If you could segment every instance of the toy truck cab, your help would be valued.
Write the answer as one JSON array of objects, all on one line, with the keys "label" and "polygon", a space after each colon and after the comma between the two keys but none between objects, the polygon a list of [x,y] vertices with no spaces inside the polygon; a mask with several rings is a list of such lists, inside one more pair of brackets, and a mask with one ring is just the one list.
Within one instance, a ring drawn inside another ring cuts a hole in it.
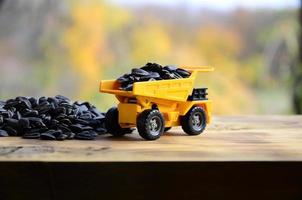
[{"label": "toy truck cab", "polygon": [[109,109],[106,115],[106,127],[111,134],[115,136],[120,136],[130,132],[132,127],[137,127],[139,134],[144,138],[148,140],[153,140],[157,139],[166,131],[175,126],[181,126],[184,131],[190,135],[197,135],[203,132],[207,124],[211,122],[211,101],[207,99],[207,88],[193,88],[197,73],[202,72],[208,72],[213,71],[213,67],[181,67],[191,73],[190,77],[181,79],[164,80],[143,82],[134,82],[132,91],[127,91],[119,90],[119,83],[115,80],[105,80],[100,82],[100,91],[106,93],[114,94],[120,103],[117,106]]}]

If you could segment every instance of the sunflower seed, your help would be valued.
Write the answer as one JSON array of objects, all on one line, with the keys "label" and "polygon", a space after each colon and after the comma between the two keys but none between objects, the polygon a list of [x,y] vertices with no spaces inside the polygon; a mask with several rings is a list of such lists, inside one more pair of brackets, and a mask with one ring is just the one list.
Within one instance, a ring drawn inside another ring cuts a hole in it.
[{"label": "sunflower seed", "polygon": [[127,91],[131,91],[133,88],[133,83],[135,82],[148,81],[160,80],[171,79],[175,79],[186,78],[190,76],[190,72],[180,68],[175,67],[177,66],[168,65],[164,67],[158,64],[154,63],[147,63],[146,65],[140,68],[134,68],[131,70],[132,74],[125,74],[117,79],[117,80],[120,84],[120,88],[119,89]]},{"label": "sunflower seed", "polygon": [[45,132],[46,133],[42,133],[40,136],[40,139],[45,140],[56,140],[56,137],[53,135],[49,133]]},{"label": "sunflower seed", "polygon": [[97,135],[97,133],[105,133],[106,131],[104,124],[105,115],[88,102],[81,103],[77,102],[72,103],[68,98],[61,95],[58,95],[54,97],[42,97],[38,98],[32,97],[17,97],[14,99],[10,99],[6,101],[0,101],[0,134],[4,136],[8,135],[15,136],[19,135],[24,137],[33,139],[36,138],[56,140],[73,139],[77,134],[82,133],[78,138],[85,139],[94,139]]},{"label": "sunflower seed", "polygon": [[36,139],[40,138],[40,133],[36,132],[32,133],[25,133],[22,137],[26,139]]},{"label": "sunflower seed", "polygon": [[0,129],[0,137],[5,137],[9,136],[7,132],[7,131]]}]

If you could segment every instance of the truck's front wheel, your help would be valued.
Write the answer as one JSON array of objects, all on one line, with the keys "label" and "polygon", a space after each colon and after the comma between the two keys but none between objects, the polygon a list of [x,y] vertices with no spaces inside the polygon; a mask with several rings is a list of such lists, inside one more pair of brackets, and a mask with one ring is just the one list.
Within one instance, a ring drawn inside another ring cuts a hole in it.
[{"label": "truck's front wheel", "polygon": [[203,108],[198,106],[195,106],[191,108],[186,115],[181,118],[181,122],[182,128],[188,135],[198,135],[203,132],[206,127],[206,113]]},{"label": "truck's front wheel", "polygon": [[163,134],[165,126],[163,115],[157,110],[156,109],[152,110],[148,109],[149,110],[144,110],[142,113],[141,112],[137,118],[137,128],[140,135],[142,137],[147,140],[155,140],[157,139]]}]

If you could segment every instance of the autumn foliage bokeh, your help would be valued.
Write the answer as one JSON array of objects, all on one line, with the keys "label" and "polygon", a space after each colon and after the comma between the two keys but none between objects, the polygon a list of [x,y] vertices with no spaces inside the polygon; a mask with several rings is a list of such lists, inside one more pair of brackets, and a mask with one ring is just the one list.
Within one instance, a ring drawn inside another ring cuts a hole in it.
[{"label": "autumn foliage bokeh", "polygon": [[[216,71],[212,73],[200,75],[197,82],[197,86],[209,87],[209,96],[214,102],[214,112],[218,114],[228,114],[291,113],[290,98],[290,78],[286,72],[286,67],[290,65],[296,54],[295,38],[297,30],[296,10],[251,10],[240,8],[226,12],[222,12],[206,10],[199,12],[184,8],[180,6],[170,7],[152,6],[148,5],[135,7],[125,6],[99,0],[77,1],[33,1],[37,9],[27,7],[22,1],[16,1],[12,5],[9,1],[3,4],[0,12],[0,77],[3,83],[0,89],[1,100],[19,95],[32,96],[51,96],[59,93],[77,99],[90,101],[95,104],[101,109],[105,110],[116,102],[114,96],[99,93],[98,88],[100,79],[113,79],[135,67],[141,66],[148,62],[190,66],[210,65],[215,67]],[[285,58],[281,58],[273,53],[277,50],[284,51]],[[6,9],[15,9],[19,15],[14,17]],[[26,20],[27,26],[21,25],[20,20]],[[279,43],[285,44],[284,48]]]}]

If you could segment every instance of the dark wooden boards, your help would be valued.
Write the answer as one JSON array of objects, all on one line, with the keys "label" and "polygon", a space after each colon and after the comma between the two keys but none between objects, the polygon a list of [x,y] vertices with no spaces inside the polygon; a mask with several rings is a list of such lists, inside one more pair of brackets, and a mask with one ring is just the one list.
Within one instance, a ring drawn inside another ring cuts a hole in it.
[{"label": "dark wooden boards", "polygon": [[0,163],[0,195],[1,199],[41,199],[45,200],[52,199],[82,199],[153,199],[252,199],[279,200],[283,199],[292,200],[300,200],[302,196],[302,162],[279,162],[275,161],[269,162],[211,162],[206,161],[202,162],[87,162],[83,163],[75,162],[12,162]]}]

